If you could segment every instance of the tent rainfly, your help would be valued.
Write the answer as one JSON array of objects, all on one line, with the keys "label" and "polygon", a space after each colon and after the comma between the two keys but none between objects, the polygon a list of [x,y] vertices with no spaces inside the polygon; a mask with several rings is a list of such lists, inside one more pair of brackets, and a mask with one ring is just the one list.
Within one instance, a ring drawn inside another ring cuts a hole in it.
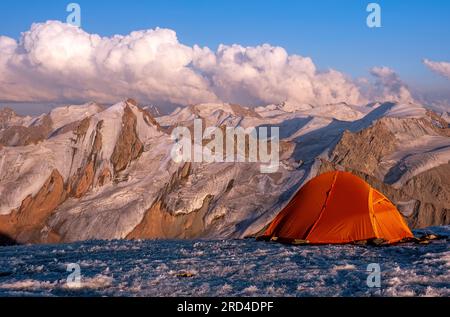
[{"label": "tent rainfly", "polygon": [[288,204],[275,218],[260,238],[291,242],[299,240],[314,244],[340,244],[375,239],[381,239],[390,244],[413,236],[402,216],[395,206],[381,193],[373,188],[363,180],[348,172],[335,171],[322,174],[309,181],[306,185],[302,187]]}]

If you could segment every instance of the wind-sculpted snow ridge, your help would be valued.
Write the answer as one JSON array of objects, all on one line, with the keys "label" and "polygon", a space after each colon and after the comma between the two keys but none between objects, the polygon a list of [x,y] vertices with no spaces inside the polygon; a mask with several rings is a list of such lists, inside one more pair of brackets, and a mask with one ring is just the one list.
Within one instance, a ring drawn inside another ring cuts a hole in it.
[{"label": "wind-sculpted snow ridge", "polygon": [[[434,296],[449,297],[450,293],[448,286],[450,258],[447,240],[435,240],[426,245],[411,243],[387,247],[344,245],[311,246],[295,246],[256,241],[251,239],[231,240],[214,240],[100,241],[88,241],[71,244],[51,245],[15,246],[0,248],[0,296],[193,296],[309,296]],[[367,283],[369,274],[367,270],[370,263],[379,264],[381,269],[381,287],[369,287]],[[71,262],[80,264],[81,281],[79,285],[67,284],[67,267]],[[450,238],[450,226],[425,230]]]},{"label": "wind-sculpted snow ridge", "polygon": [[[316,175],[331,169],[347,169],[364,178],[373,186],[383,191],[399,207],[412,227],[449,224],[450,199],[449,184],[450,130],[446,119],[418,104],[374,103],[363,107],[343,103],[320,106],[285,104],[254,108],[222,103],[193,105],[177,109],[171,114],[155,118],[135,101],[129,99],[109,107],[104,107],[95,103],[62,107],[35,118],[21,117],[7,109],[0,112],[0,233],[3,243],[33,243],[66,242],[97,239],[218,238],[241,238],[255,234],[267,225],[301,185]],[[236,162],[221,163],[175,162],[170,155],[175,142],[170,132],[178,126],[193,127],[195,119],[201,119],[204,127],[240,127],[245,128],[280,127],[280,165],[275,173],[261,173],[260,163]]]}]

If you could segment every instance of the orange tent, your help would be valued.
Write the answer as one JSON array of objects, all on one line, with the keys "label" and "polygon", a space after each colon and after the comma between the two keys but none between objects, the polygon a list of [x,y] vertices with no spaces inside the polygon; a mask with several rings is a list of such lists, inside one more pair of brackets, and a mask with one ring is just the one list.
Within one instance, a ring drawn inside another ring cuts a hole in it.
[{"label": "orange tent", "polygon": [[391,244],[405,238],[412,238],[413,236],[402,216],[393,204],[382,194],[373,188],[363,180],[347,172],[335,171],[323,174],[311,180],[303,186],[288,204],[278,215],[269,226],[261,238],[276,238],[282,241],[291,242],[295,240],[306,240],[310,243],[321,244],[330,244],[343,243],[380,238]]}]

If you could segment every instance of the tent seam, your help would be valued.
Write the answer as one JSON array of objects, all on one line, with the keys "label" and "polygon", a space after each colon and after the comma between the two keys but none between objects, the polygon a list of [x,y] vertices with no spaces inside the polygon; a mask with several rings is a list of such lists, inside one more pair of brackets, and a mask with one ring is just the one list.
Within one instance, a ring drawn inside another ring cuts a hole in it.
[{"label": "tent seam", "polygon": [[377,226],[375,222],[379,223],[378,222],[376,219],[375,214],[373,207],[373,189],[374,188],[370,187],[368,201],[369,216],[371,224],[372,224],[372,228],[377,239],[378,238],[380,237]]},{"label": "tent seam", "polygon": [[340,171],[336,171],[331,186],[324,203],[322,207],[322,209],[319,215],[319,216],[309,231],[305,238],[307,241],[310,235],[314,230],[321,219],[324,213],[328,202],[331,196],[333,189],[334,191],[335,183],[336,183],[339,172]]}]

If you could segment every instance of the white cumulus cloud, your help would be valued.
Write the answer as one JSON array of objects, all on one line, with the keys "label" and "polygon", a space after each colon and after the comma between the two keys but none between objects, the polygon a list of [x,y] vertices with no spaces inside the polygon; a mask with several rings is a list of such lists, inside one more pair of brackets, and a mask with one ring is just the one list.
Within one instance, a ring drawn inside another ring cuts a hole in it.
[{"label": "white cumulus cloud", "polygon": [[375,86],[372,92],[373,98],[377,100],[384,101],[411,102],[414,100],[410,91],[406,84],[401,80],[399,76],[395,71],[388,67],[383,66],[381,67],[373,67],[371,70],[371,74],[375,79]]},{"label": "white cumulus cloud", "polygon": [[344,101],[355,104],[363,101],[357,85],[343,74],[334,70],[319,72],[310,58],[296,55],[288,55],[285,49],[264,44],[256,47],[245,47],[238,45],[227,46],[221,44],[216,52],[206,49],[194,48],[196,55],[194,59],[194,67],[200,71],[210,82],[210,88],[220,99],[238,103],[275,103],[285,101],[293,103],[303,103],[320,104]]},{"label": "white cumulus cloud", "polygon": [[448,62],[437,62],[426,59],[424,59],[423,63],[431,70],[436,73],[449,79],[450,79],[450,63]]},{"label": "white cumulus cloud", "polygon": [[133,32],[126,36],[103,37],[89,34],[76,27],[54,21],[39,24],[34,24],[31,29],[23,34],[19,42],[6,37],[0,37],[0,98],[4,100],[20,101],[73,100],[79,99],[88,100],[93,99],[105,102],[112,102],[127,96],[134,96],[145,101],[163,101],[177,103],[193,103],[202,100],[216,100],[217,98],[209,89],[207,80],[190,67],[193,55],[193,49],[179,43],[174,31],[166,29],[158,29]]},{"label": "white cumulus cloud", "polygon": [[[353,80],[341,72],[332,69],[324,71],[318,70],[311,58],[297,55],[289,55],[284,48],[266,44],[253,47],[244,47],[240,45],[221,45],[214,51],[207,47],[189,46],[180,43],[174,30],[160,28],[132,32],[124,36],[103,37],[88,33],[79,28],[56,21],[35,24],[17,41],[8,37],[0,36],[0,100],[23,102],[87,101],[92,100],[108,103],[130,96],[144,102],[186,104],[223,101],[252,105],[284,102],[297,103],[323,104],[345,102],[352,104],[362,104],[368,102],[368,96],[361,87],[361,82]],[[412,97],[395,72],[387,68],[373,68],[372,73],[376,78],[376,87],[370,91],[378,93],[376,100],[404,100]]]}]

